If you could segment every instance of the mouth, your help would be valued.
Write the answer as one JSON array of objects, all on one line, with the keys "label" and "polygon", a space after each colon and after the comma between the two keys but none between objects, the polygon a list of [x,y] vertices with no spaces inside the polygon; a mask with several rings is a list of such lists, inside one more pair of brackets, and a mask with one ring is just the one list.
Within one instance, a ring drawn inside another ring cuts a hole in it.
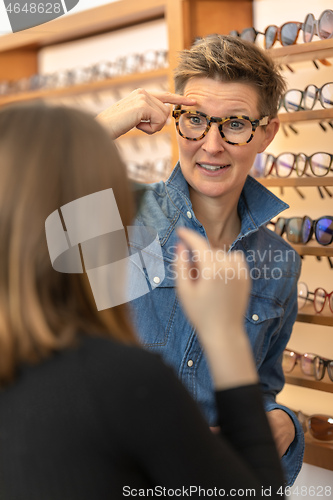
[{"label": "mouth", "polygon": [[198,166],[203,169],[209,172],[216,172],[227,168],[230,167],[230,164],[221,165],[223,164],[216,165],[218,164],[215,165],[203,163],[197,163]]}]

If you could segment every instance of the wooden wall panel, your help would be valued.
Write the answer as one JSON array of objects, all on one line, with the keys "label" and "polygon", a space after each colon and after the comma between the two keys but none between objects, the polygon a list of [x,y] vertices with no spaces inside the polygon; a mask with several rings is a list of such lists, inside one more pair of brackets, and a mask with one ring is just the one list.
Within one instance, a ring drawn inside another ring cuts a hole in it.
[{"label": "wooden wall panel", "polygon": [[212,33],[228,34],[233,29],[240,31],[245,28],[253,26],[253,19],[252,0],[185,0],[183,7],[185,28],[184,29],[185,45],[189,48],[196,36],[205,36]]},{"label": "wooden wall panel", "polygon": [[0,52],[0,80],[17,80],[21,78],[30,76],[37,73],[38,71],[37,51],[32,49],[20,49],[4,52]]}]

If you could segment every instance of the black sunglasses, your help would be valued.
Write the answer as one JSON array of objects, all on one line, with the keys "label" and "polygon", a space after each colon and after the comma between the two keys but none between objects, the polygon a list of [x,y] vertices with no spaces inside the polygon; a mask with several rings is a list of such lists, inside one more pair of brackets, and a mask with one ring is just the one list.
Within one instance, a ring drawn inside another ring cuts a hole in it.
[{"label": "black sunglasses", "polygon": [[288,241],[295,244],[305,244],[309,242],[313,234],[314,234],[318,243],[325,246],[331,244],[333,240],[333,216],[323,216],[313,221],[308,215],[303,217],[297,217],[287,218],[279,217],[274,225],[275,227],[275,232],[281,236],[285,233]]}]

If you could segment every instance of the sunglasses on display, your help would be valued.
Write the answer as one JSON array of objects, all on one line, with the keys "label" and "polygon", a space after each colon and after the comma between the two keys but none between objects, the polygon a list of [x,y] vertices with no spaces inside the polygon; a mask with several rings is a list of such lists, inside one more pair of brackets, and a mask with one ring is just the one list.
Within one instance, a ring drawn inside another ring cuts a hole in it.
[{"label": "sunglasses on display", "polygon": [[303,153],[293,154],[295,153],[284,152],[275,157],[273,154],[268,154],[265,160],[263,173],[264,177],[271,175],[275,172],[276,176],[280,178],[288,178],[294,170],[298,176],[308,175],[306,171],[308,166],[313,176],[318,177],[323,177],[327,175],[331,169],[333,161],[333,155],[325,152],[316,152],[309,156],[308,156]]},{"label": "sunglasses on display", "polygon": [[264,45],[266,49],[271,49],[278,40],[282,46],[288,46],[296,44],[300,31],[303,30],[303,41],[307,43],[312,41],[314,35],[318,36],[321,40],[331,39],[333,35],[333,10],[327,9],[323,11],[318,20],[317,21],[311,13],[307,14],[303,23],[297,22],[287,22],[279,27],[275,25],[270,25],[265,29],[264,34],[265,38]]},{"label": "sunglasses on display", "polygon": [[192,141],[198,141],[204,138],[209,131],[213,123],[217,124],[221,136],[224,141],[230,144],[240,146],[247,144],[253,139],[255,131],[258,127],[267,125],[269,120],[268,116],[258,119],[252,119],[247,116],[231,116],[223,118],[211,116],[198,111],[190,111],[182,109],[180,105],[176,105],[171,115],[174,117],[177,131],[182,138]]},{"label": "sunglasses on display", "polygon": [[327,299],[331,313],[333,313],[333,291],[329,293],[324,289],[320,287],[316,288],[314,292],[309,292],[307,285],[303,282],[298,282],[298,309],[302,309],[306,304],[307,300],[313,303],[314,308],[317,313],[321,313],[323,310]]},{"label": "sunglasses on display", "polygon": [[313,353],[309,353],[301,354],[292,350],[285,349],[283,353],[282,362],[282,366],[285,373],[290,373],[295,367],[299,363],[301,370],[305,375],[313,377],[318,381],[322,380],[324,377],[326,368],[329,377],[332,382],[333,380],[333,360],[327,359]]},{"label": "sunglasses on display", "polygon": [[250,28],[245,28],[240,34],[237,30],[233,30],[228,33],[232,36],[238,37],[242,39],[243,40],[253,43],[255,43],[256,39],[259,34],[264,36],[264,33],[256,30],[254,27],[248,27]]},{"label": "sunglasses on display", "polygon": [[275,223],[273,223],[274,227],[276,233],[281,236],[285,233],[288,241],[295,244],[305,244],[309,242],[313,235],[314,235],[317,242],[321,245],[325,246],[331,244],[333,240],[333,216],[323,216],[313,221],[308,215],[303,217],[295,217],[287,218],[279,217]]},{"label": "sunglasses on display", "polygon": [[264,32],[265,39],[264,44],[265,49],[269,49],[273,47],[278,40],[282,46],[287,46],[295,44],[298,38],[299,33],[302,28],[302,23],[298,22],[286,22],[281,26],[271,25],[267,26]]},{"label": "sunglasses on display", "polygon": [[301,424],[304,432],[309,432],[310,435],[317,440],[329,442],[333,441],[333,418],[327,415],[315,414],[310,416],[306,415],[300,411],[294,412]]},{"label": "sunglasses on display", "polygon": [[321,14],[318,20],[315,20],[314,15],[311,13],[307,14],[302,28],[303,30],[303,42],[307,43],[312,41],[314,35],[319,36],[320,40],[324,40],[332,38],[333,34],[333,11],[329,9],[325,9]]},{"label": "sunglasses on display", "polygon": [[297,89],[290,89],[284,94],[280,100],[278,109],[284,108],[288,112],[295,112],[303,110],[312,110],[317,102],[319,101],[323,108],[328,109],[333,108],[333,82],[328,82],[319,88],[315,85],[311,84],[306,87],[304,91]]}]

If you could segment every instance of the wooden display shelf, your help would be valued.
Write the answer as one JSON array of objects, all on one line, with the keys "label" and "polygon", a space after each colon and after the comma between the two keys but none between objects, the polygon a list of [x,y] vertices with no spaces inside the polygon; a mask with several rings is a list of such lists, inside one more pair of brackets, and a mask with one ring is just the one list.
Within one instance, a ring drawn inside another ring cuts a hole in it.
[{"label": "wooden display shelf", "polygon": [[292,112],[288,113],[286,112],[277,114],[281,123],[284,124],[302,122],[317,121],[321,121],[333,119],[333,109],[320,109],[316,110],[311,110]]},{"label": "wooden display shelf", "polygon": [[330,40],[314,41],[309,43],[297,44],[291,46],[278,48],[269,49],[268,52],[279,64],[288,64],[292,63],[323,59],[333,57],[333,39],[328,39]]},{"label": "wooden display shelf", "polygon": [[315,241],[314,240],[304,245],[302,244],[292,244],[288,242],[298,253],[300,255],[326,256],[333,257],[333,244],[328,245],[326,246],[320,245]]},{"label": "wooden display shelf", "polygon": [[328,443],[315,440],[305,432],[305,445],[304,462],[308,464],[323,468],[328,470],[333,471],[333,443]]},{"label": "wooden display shelf", "polygon": [[302,387],[308,388],[325,392],[332,393],[333,393],[333,382],[327,382],[319,381],[312,379],[307,379],[305,378],[288,375],[285,376],[285,381],[287,384],[296,385]]},{"label": "wooden display shelf", "polygon": [[42,27],[38,26],[12,34],[1,36],[0,41],[0,53],[10,51],[16,51],[22,49],[38,49],[42,47],[79,39],[85,38],[89,36],[100,34],[132,25],[163,17],[169,0],[125,0],[103,5],[70,15],[60,17],[45,24]]},{"label": "wooden display shelf", "polygon": [[148,81],[166,80],[168,77],[168,68],[162,68],[153,71],[129,74],[90,83],[83,84],[53,89],[44,89],[33,91],[16,93],[0,96],[0,106],[3,105],[21,101],[25,101],[35,99],[42,99],[72,96],[83,94],[89,94],[123,86],[135,84],[136,88],[140,86],[139,84]]},{"label": "wooden display shelf", "polygon": [[329,378],[327,374],[327,370],[325,370],[324,378],[320,381],[314,380],[316,378],[305,375],[301,370],[299,364],[296,364],[293,370],[289,373],[285,373],[285,382],[288,384],[294,385],[307,388],[329,393],[333,393],[333,382]]},{"label": "wooden display shelf", "polygon": [[256,180],[266,187],[314,187],[333,186],[333,175],[329,175],[324,177],[313,177],[315,176],[307,177],[299,177],[277,178],[256,178]]},{"label": "wooden display shelf", "polygon": [[[333,326],[333,314],[329,310],[327,311],[325,306],[323,313],[316,313],[312,304],[309,304],[299,310],[297,317],[297,321],[302,322],[315,324],[329,326]],[[327,302],[326,305],[327,307]]]}]

